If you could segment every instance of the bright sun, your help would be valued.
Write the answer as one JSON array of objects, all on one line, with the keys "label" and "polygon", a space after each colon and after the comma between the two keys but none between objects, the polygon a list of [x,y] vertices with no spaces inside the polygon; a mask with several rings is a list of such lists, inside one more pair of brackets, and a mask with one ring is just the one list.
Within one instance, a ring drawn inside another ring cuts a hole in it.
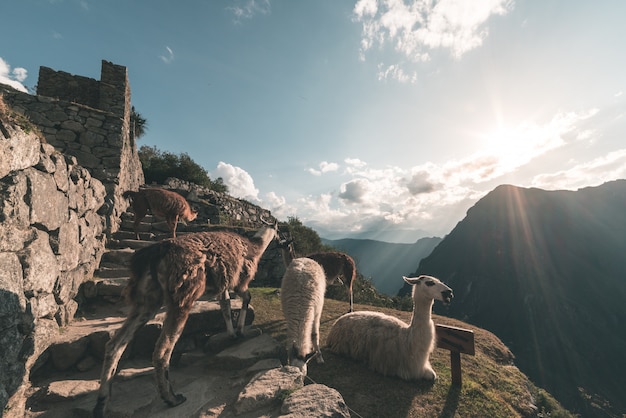
[{"label": "bright sun", "polygon": [[526,123],[515,127],[501,126],[483,136],[482,147],[481,153],[487,156],[497,159],[502,167],[506,169],[512,169],[522,166],[540,155],[560,145],[562,141],[559,134],[548,127],[539,126],[535,124]]}]

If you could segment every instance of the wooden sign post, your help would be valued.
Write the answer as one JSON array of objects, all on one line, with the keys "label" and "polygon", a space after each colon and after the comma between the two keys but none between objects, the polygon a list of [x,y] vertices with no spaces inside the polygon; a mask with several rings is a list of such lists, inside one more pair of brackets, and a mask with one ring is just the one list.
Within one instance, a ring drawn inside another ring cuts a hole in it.
[{"label": "wooden sign post", "polygon": [[462,381],[461,360],[460,353],[475,355],[474,335],[473,331],[456,327],[436,324],[437,348],[446,349],[450,351],[451,365],[451,371],[452,383],[461,387]]}]

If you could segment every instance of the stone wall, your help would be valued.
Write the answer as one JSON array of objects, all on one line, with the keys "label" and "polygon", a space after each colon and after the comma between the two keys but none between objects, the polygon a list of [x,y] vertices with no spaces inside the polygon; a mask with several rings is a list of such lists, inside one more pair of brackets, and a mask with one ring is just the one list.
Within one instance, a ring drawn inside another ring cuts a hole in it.
[{"label": "stone wall", "polygon": [[128,202],[121,196],[124,191],[137,188],[145,182],[135,143],[130,131],[130,88],[125,67],[102,61],[101,81],[41,67],[37,88],[38,95],[29,95],[0,84],[0,91],[5,101],[15,111],[26,116],[44,136],[46,142],[52,145],[63,154],[72,156],[96,178],[102,182],[106,190],[106,204],[101,211],[107,222],[106,230],[108,235],[119,228],[120,216],[127,208]]},{"label": "stone wall", "polygon": [[104,218],[97,213],[105,201],[106,190],[103,184],[77,163],[77,158],[63,155],[52,146],[42,141],[37,132],[27,127],[27,133],[2,106],[0,110],[0,352],[0,410],[23,411],[23,392],[31,366],[59,332],[59,327],[67,325],[76,312],[77,304],[74,299],[82,282],[93,274],[105,249]]}]

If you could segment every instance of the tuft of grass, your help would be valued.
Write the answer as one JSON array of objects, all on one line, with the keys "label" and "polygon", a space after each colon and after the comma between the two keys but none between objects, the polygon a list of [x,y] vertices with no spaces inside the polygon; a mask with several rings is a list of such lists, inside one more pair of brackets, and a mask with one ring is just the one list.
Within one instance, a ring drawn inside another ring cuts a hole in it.
[{"label": "tuft of grass", "polygon": [[45,142],[45,138],[43,134],[36,125],[32,123],[26,115],[20,113],[15,111],[8,105],[6,103],[2,94],[0,94],[0,122],[7,122],[18,126],[27,134],[33,133]]},{"label": "tuft of grass", "polygon": [[[434,384],[415,381],[409,382],[393,377],[385,377],[370,370],[364,365],[324,350],[326,338],[334,321],[349,310],[349,303],[326,298],[320,328],[320,342],[325,360],[325,364],[309,363],[307,383],[320,383],[339,390],[354,417],[420,418],[425,417],[548,417],[570,418],[575,416],[566,410],[548,393],[537,387],[513,365],[513,356],[508,348],[493,334],[460,321],[433,314],[434,322],[473,330],[475,334],[476,356],[462,355],[463,384],[460,388],[451,384],[450,358],[449,351],[436,348],[431,357],[431,363],[439,377]],[[255,317],[254,324],[273,337],[282,344],[286,344],[286,327],[281,308],[279,290],[274,288],[251,288]],[[356,304],[354,310],[374,310],[394,316],[408,323],[412,313],[388,308]]]}]

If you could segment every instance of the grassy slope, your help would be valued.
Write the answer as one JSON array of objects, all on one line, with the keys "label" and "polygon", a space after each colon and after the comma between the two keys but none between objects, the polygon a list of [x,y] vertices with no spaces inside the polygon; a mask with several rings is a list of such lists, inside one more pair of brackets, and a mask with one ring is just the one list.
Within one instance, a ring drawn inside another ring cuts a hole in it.
[{"label": "grassy slope", "polygon": [[[369,370],[363,365],[323,350],[326,336],[335,319],[348,311],[348,303],[326,298],[322,319],[320,340],[325,360],[324,364],[311,363],[309,367],[309,380],[337,389],[353,412],[353,417],[383,417],[391,418],[422,417],[573,417],[570,413],[563,409],[550,395],[534,386],[512,363],[512,355],[506,346],[491,333],[456,320],[434,315],[435,323],[451,325],[474,330],[477,356],[462,355],[463,385],[461,389],[451,385],[449,351],[436,349],[431,358],[431,362],[439,377],[434,385],[418,382],[407,382],[397,378],[385,377]],[[280,298],[275,288],[252,288],[252,303],[255,309],[255,325],[284,344],[286,336],[286,328],[280,305]],[[398,317],[408,323],[412,313],[363,305],[355,305],[355,310],[374,310]]]}]

